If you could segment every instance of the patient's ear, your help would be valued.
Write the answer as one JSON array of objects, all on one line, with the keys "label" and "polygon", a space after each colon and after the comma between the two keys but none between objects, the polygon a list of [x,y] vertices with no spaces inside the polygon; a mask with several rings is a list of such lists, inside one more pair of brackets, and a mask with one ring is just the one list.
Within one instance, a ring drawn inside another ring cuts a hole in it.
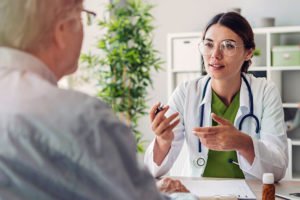
[{"label": "patient's ear", "polygon": [[67,21],[65,20],[60,20],[60,21],[56,23],[54,31],[54,41],[56,45],[59,49],[63,49],[66,48],[66,44],[67,30],[68,26],[67,28]]}]

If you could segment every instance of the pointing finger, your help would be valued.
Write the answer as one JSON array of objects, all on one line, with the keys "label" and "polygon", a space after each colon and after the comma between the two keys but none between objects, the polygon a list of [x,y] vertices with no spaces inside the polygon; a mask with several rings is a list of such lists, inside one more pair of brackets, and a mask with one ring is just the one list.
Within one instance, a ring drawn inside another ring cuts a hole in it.
[{"label": "pointing finger", "polygon": [[193,133],[207,133],[207,134],[211,133],[215,133],[221,130],[220,127],[214,126],[210,126],[208,127],[197,127],[193,129]]},{"label": "pointing finger", "polygon": [[214,121],[215,121],[220,125],[231,125],[231,123],[227,120],[219,116],[214,113],[211,114],[211,115]]}]

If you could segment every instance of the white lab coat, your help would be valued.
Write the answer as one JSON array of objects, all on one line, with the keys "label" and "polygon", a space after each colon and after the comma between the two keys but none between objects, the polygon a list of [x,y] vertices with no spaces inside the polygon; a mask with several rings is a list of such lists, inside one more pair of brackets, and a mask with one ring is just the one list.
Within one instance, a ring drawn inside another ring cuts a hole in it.
[{"label": "white lab coat", "polygon": [[[237,151],[238,162],[246,178],[262,178],[263,173],[269,172],[274,173],[275,180],[279,180],[283,178],[288,164],[288,152],[286,130],[285,130],[283,109],[280,95],[274,83],[269,82],[262,78],[257,78],[248,74],[244,74],[249,83],[252,90],[254,103],[254,113],[258,118],[261,126],[259,135],[255,133],[256,124],[253,118],[247,118],[244,122],[242,128],[242,132],[251,136],[253,140],[255,154],[255,158],[251,166]],[[212,126],[211,111],[211,97],[212,93],[210,80],[204,99],[202,100],[202,92],[208,76],[185,82],[178,86],[172,95],[168,103],[170,108],[166,115],[170,115],[175,112],[179,112],[180,119],[180,123],[174,130],[175,137],[168,154],[160,166],[153,162],[153,154],[154,140],[149,146],[145,154],[145,162],[152,174],[156,177],[162,176],[168,172],[177,158],[181,150],[185,139],[188,149],[188,153],[181,175],[185,176],[200,177],[204,171],[206,162],[202,168],[194,164],[195,159],[201,157],[207,160],[208,149],[203,144],[201,153],[198,152],[198,139],[192,132],[193,128],[200,126],[200,108],[202,104],[205,104],[203,124],[206,126]],[[249,94],[245,82],[242,81],[240,92],[240,106],[235,119],[234,125],[237,129],[242,117],[249,113]]]}]

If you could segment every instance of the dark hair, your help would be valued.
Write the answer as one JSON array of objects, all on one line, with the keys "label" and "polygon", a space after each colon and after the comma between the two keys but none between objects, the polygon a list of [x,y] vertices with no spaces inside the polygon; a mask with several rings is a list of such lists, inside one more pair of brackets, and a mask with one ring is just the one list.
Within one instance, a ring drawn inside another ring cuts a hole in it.
[{"label": "dark hair", "polygon": [[[211,19],[207,25],[203,34],[203,35],[202,39],[206,39],[205,38],[206,33],[211,26],[215,24],[219,24],[228,28],[237,34],[243,41],[245,49],[255,49],[255,47],[254,36],[253,31],[249,23],[244,17],[237,13],[233,12],[228,12],[226,13],[222,13],[218,14]],[[251,64],[251,60],[248,60],[243,63],[241,72],[247,72],[249,67]]]}]

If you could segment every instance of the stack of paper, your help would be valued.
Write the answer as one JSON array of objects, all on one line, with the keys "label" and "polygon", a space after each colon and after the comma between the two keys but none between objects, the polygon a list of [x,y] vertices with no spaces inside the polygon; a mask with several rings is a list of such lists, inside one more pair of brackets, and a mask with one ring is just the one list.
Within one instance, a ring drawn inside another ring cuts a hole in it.
[{"label": "stack of paper", "polygon": [[249,187],[245,181],[246,180],[193,180],[183,179],[181,181],[191,193],[201,198],[201,197],[216,196],[234,196],[238,198],[239,199],[256,199],[255,195],[254,194]]}]

